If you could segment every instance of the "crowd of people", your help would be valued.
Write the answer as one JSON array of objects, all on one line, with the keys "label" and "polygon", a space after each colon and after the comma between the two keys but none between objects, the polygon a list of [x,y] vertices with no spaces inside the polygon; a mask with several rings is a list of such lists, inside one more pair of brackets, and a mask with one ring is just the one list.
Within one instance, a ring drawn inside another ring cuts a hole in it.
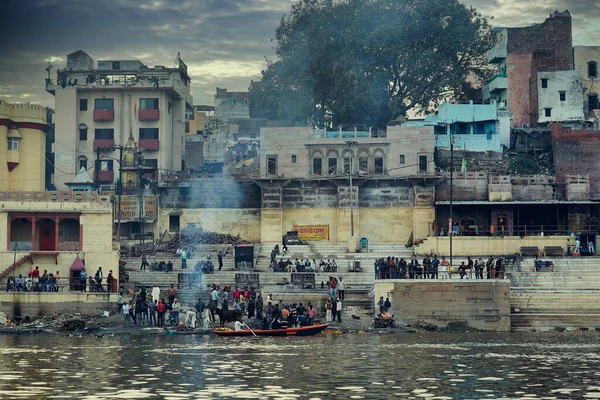
[{"label": "crowd of people", "polygon": [[[17,277],[9,276],[7,280],[6,292],[58,292],[63,284],[60,273],[57,269],[56,273],[50,273],[46,270],[40,271],[39,266],[30,269],[26,278],[21,273]],[[105,288],[102,267],[98,267],[97,271],[92,275],[88,277],[85,267],[79,272],[79,276],[69,277],[70,282],[65,282],[64,285],[70,284],[74,290],[84,292],[88,291],[92,292],[112,292],[116,281],[111,270],[105,280],[106,286]]]},{"label": "crowd of people", "polygon": [[195,311],[192,320],[187,318],[187,310],[186,313],[186,320],[180,324],[180,314],[182,311],[182,307],[179,301],[176,297],[177,290],[173,284],[167,289],[166,297],[162,295],[160,288],[156,285],[149,291],[143,286],[137,293],[130,291],[127,293],[133,298],[129,301],[124,301],[123,292],[119,293],[117,305],[119,314],[123,314],[125,327],[131,325],[141,327],[148,326],[163,327],[171,325],[177,327],[184,324],[189,327],[195,327],[196,319]]},{"label": "crowd of people", "polygon": [[447,278],[451,279],[453,275],[458,275],[461,279],[465,278],[486,279],[498,279],[503,269],[503,258],[494,259],[491,255],[488,260],[484,262],[483,258],[473,259],[467,256],[467,261],[462,261],[458,267],[452,266],[444,255],[440,260],[436,254],[432,257],[426,256],[420,261],[414,255],[408,262],[402,258],[392,257],[383,258],[375,260],[374,264],[375,270],[375,279],[443,279]]},{"label": "crowd of people", "polygon": [[280,260],[272,259],[270,267],[273,272],[338,272],[338,266],[336,260],[327,259],[326,261],[322,259],[318,262],[315,259],[311,260],[307,258],[305,259],[299,259],[297,258],[292,262],[289,258],[285,260],[281,257]]}]

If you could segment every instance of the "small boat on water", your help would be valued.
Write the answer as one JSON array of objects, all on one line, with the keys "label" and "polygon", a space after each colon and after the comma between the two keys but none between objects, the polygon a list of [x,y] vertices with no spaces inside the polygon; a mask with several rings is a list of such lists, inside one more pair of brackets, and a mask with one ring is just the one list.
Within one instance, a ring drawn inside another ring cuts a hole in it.
[{"label": "small boat on water", "polygon": [[295,328],[275,329],[265,330],[257,329],[251,330],[247,329],[241,330],[234,330],[226,328],[219,328],[212,331],[219,336],[293,336],[311,336],[319,333],[326,329],[330,324],[329,322],[325,324],[320,324]]}]

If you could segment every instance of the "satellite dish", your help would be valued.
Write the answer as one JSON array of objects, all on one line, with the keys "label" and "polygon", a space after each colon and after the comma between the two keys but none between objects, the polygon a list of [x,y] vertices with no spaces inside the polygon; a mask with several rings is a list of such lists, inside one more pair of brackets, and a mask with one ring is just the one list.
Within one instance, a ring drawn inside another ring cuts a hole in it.
[{"label": "satellite dish", "polygon": [[498,105],[499,108],[505,108],[505,104],[504,102],[500,102]]}]

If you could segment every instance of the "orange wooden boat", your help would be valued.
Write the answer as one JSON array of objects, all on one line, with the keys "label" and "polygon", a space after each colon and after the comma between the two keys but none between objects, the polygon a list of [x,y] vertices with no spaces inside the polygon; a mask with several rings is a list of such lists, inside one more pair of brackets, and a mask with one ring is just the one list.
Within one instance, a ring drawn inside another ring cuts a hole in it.
[{"label": "orange wooden boat", "polygon": [[325,323],[327,324],[322,324],[307,326],[296,328],[275,329],[265,330],[257,329],[250,331],[249,329],[239,330],[238,331],[225,328],[214,329],[213,332],[220,336],[234,336],[232,337],[241,336],[310,336],[318,334],[327,328],[331,323]]}]

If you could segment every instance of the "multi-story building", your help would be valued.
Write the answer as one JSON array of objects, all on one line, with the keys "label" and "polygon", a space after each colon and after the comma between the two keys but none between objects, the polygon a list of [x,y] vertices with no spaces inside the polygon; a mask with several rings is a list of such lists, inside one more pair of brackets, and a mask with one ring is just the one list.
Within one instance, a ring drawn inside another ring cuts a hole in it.
[{"label": "multi-story building", "polygon": [[494,99],[490,104],[475,104],[471,101],[467,104],[456,104],[445,102],[441,104],[436,115],[429,115],[423,120],[410,120],[401,124],[405,126],[434,126],[436,148],[449,148],[452,136],[454,140],[455,149],[470,151],[487,151],[502,152],[503,146],[510,147],[510,113],[503,109],[499,109]]},{"label": "multi-story building", "polygon": [[12,104],[0,99],[0,159],[2,163],[0,170],[0,191],[21,191],[44,190],[45,182],[45,159],[44,155],[45,143],[45,133],[49,127],[46,122],[46,108],[38,105],[26,104]]},{"label": "multi-story building", "polygon": [[575,46],[573,49],[574,55],[575,69],[581,72],[583,87],[584,112],[589,118],[595,113],[594,119],[598,120],[600,116],[600,104],[599,100],[600,86],[598,79],[600,77],[598,68],[600,63],[600,46]]},{"label": "multi-story building", "polygon": [[97,185],[113,184],[118,178],[118,166],[119,152],[115,149],[126,144],[130,136],[134,137],[143,153],[145,165],[161,171],[177,171],[184,168],[183,157],[185,144],[184,137],[187,115],[192,109],[192,98],[190,94],[190,80],[185,63],[178,58],[175,66],[171,68],[162,66],[148,67],[138,60],[116,60],[98,61],[97,65],[89,55],[82,51],[77,51],[68,55],[66,68],[57,70],[56,80],[46,79],[46,90],[55,96],[55,124],[54,163],[57,171],[54,176],[54,183],[59,190],[65,188],[66,182],[71,182],[82,166],[91,171]]},{"label": "multi-story building", "polygon": [[[541,83],[541,79],[556,79],[561,82],[565,77],[561,74],[546,76],[541,73],[573,70],[574,66],[572,47],[572,26],[570,12],[553,12],[543,23],[527,27],[509,28],[502,28],[498,30],[498,40],[495,46],[488,51],[488,62],[497,65],[497,73],[488,81],[483,90],[485,99],[495,99],[499,105],[504,104],[513,115],[512,125],[520,127],[525,126],[535,127],[538,123],[552,117],[552,110],[548,118],[545,106],[543,110],[543,115],[539,114],[537,94],[535,90]],[[556,92],[556,97],[560,99],[560,94]]]}]

